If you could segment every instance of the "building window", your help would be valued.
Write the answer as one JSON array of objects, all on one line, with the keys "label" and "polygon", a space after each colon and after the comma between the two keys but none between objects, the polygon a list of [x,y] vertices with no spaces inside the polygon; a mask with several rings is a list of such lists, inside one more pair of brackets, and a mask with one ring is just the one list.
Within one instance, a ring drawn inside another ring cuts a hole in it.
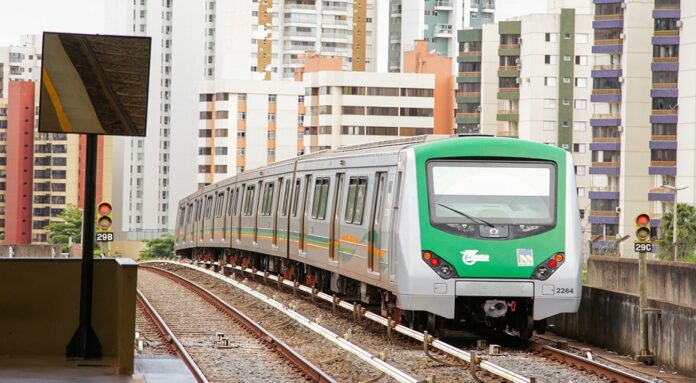
[{"label": "building window", "polygon": [[576,56],[575,61],[576,64],[579,65],[587,65],[587,56]]},{"label": "building window", "polygon": [[554,43],[557,42],[558,36],[558,34],[556,33],[545,33],[545,41]]},{"label": "building window", "polygon": [[574,104],[575,109],[579,109],[582,110],[586,109],[587,105],[587,100],[577,99],[575,100],[574,101],[575,106]]},{"label": "building window", "polygon": [[556,85],[556,77],[544,77],[544,85],[548,87],[555,87]]},{"label": "building window", "polygon": [[575,86],[578,87],[584,88],[587,87],[587,78],[580,77],[576,77],[578,78],[575,78]]},{"label": "building window", "polygon": [[568,99],[564,99],[563,98],[562,103],[565,106],[569,106],[570,104],[570,100]]},{"label": "building window", "polygon": [[238,112],[237,117],[238,120],[245,121],[246,119],[246,113],[244,112]]},{"label": "building window", "polygon": [[565,33],[564,34],[564,39],[571,39],[571,35],[572,37],[571,33],[567,32]]},{"label": "building window", "polygon": [[575,174],[579,176],[581,176],[585,175],[585,166],[578,165],[576,166],[575,167]]},{"label": "building window", "polygon": [[573,124],[573,130],[575,131],[582,132],[586,131],[586,122],[584,121],[575,121]]},{"label": "building window", "polygon": [[574,145],[573,143],[573,152],[578,153],[585,153],[586,151],[586,145],[584,144],[575,143]]},{"label": "building window", "polygon": [[547,121],[543,121],[543,130],[546,131],[554,131],[555,129],[556,123],[555,121],[545,120]]},{"label": "building window", "polygon": [[349,183],[348,195],[346,204],[345,217],[345,222],[358,225],[362,224],[365,202],[365,198],[367,187],[367,177],[351,177]]},{"label": "building window", "polygon": [[571,79],[568,77],[563,77],[563,83],[565,84],[569,84],[571,83]]},{"label": "building window", "polygon": [[555,65],[557,64],[558,56],[556,55],[546,55],[545,54],[544,59],[545,64]]},{"label": "building window", "polygon": [[555,109],[556,107],[556,100],[554,99],[544,99],[544,108],[547,109]]},{"label": "building window", "polygon": [[575,42],[578,43],[583,44],[588,43],[588,34],[584,33],[577,33],[576,36]]},{"label": "building window", "polygon": [[570,55],[564,55],[563,58],[564,61],[569,62],[573,59],[572,58]]},{"label": "building window", "polygon": [[277,98],[277,95],[273,94],[269,94],[268,97],[268,102],[271,103],[275,103]]}]

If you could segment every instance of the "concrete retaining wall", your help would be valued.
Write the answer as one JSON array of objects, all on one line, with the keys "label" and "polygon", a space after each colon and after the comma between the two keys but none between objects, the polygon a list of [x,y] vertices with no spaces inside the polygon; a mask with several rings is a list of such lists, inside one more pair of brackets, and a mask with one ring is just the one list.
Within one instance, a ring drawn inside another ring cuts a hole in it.
[{"label": "concrete retaining wall", "polygon": [[13,257],[17,258],[26,257],[61,257],[61,245],[0,245],[0,257],[8,257],[10,252],[10,247],[12,247]]},{"label": "concrete retaining wall", "polygon": [[[81,259],[16,258],[10,259],[0,259],[0,357],[65,358],[67,345],[79,323]],[[133,374],[135,317],[135,296],[137,272],[137,264],[129,259],[96,259],[94,263],[94,279],[92,324],[102,347],[103,359],[114,367],[119,374]]]},{"label": "concrete retaining wall", "polygon": [[[696,309],[696,264],[677,262],[650,260],[648,264],[647,277],[649,298],[658,300]],[[638,260],[634,258],[600,257],[591,257],[588,262],[588,286],[608,290],[633,294],[638,294]]]},{"label": "concrete retaining wall", "polygon": [[[549,324],[554,325],[550,330],[557,334],[584,341],[590,344],[612,350],[625,355],[634,355],[640,350],[639,327],[639,300],[638,296],[589,287],[584,287],[581,305],[578,314],[562,314],[549,319]],[[656,300],[650,300],[649,307],[659,309],[661,313],[649,316],[650,349],[657,354],[658,363],[685,375],[696,377],[696,355],[694,347],[696,340],[696,309]]]}]

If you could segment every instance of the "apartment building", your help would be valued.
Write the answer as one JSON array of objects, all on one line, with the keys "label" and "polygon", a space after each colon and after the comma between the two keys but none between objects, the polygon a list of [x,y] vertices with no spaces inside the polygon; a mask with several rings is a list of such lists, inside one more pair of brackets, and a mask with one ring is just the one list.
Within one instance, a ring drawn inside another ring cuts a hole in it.
[{"label": "apartment building", "polygon": [[[593,98],[595,113],[591,122],[593,130],[592,163],[590,170],[595,191],[590,194],[593,209],[590,218],[595,249],[602,250],[612,248],[616,237],[632,233],[636,214],[646,212],[651,215],[653,227],[659,227],[661,214],[673,208],[675,197],[680,202],[694,203],[696,194],[694,149],[696,142],[693,127],[696,115],[694,84],[693,44],[696,38],[696,4],[687,1],[671,0],[637,1],[594,0],[594,36],[593,49],[596,59],[593,73]],[[627,243],[621,249],[624,254],[634,254]],[[661,235],[658,230],[652,234]]]},{"label": "apartment building", "polygon": [[247,169],[251,169],[296,156],[302,153],[303,148],[301,119],[304,97],[304,88],[301,83],[292,81],[234,80],[206,81],[199,97],[199,104],[197,179],[199,188],[238,174]]},{"label": "apartment building", "polygon": [[[3,244],[47,244],[49,240],[46,226],[55,221],[68,204],[84,207],[83,190],[84,185],[86,140],[83,136],[54,133],[39,133],[36,129],[38,118],[38,83],[27,81],[10,81],[8,89],[8,99],[4,103],[0,100],[0,238]],[[96,200],[111,200],[111,138],[103,136],[98,139],[99,151]]]},{"label": "apartment building", "polygon": [[36,35],[21,35],[19,45],[12,45],[5,47],[0,47],[0,97],[7,98],[8,81],[39,81],[40,77],[42,45],[42,36]]},{"label": "apartment building", "polygon": [[376,41],[377,18],[376,0],[325,1],[305,0],[262,0],[239,2],[224,2],[208,0],[206,10],[206,36],[211,36],[206,43],[206,75],[210,80],[213,74],[220,79],[235,78],[252,73],[254,79],[293,79],[295,70],[303,65],[301,56],[309,50],[325,55],[341,57],[343,70],[364,71],[374,71],[376,67],[377,46]]},{"label": "apartment building", "polygon": [[307,153],[325,149],[334,149],[340,146],[353,145],[395,138],[399,136],[405,137],[433,133],[435,74],[425,73],[392,73],[329,71],[304,73],[303,84],[305,90],[304,105],[306,112],[303,119],[305,128],[304,145]]},{"label": "apartment building", "polygon": [[458,39],[460,46],[456,96],[457,106],[456,120],[458,133],[481,133],[536,141],[558,146],[572,152],[575,164],[580,209],[584,212],[582,223],[588,240],[590,232],[588,219],[590,208],[589,194],[591,186],[590,174],[592,133],[589,123],[592,114],[591,99],[592,95],[591,72],[592,53],[591,48],[592,18],[590,14],[576,14],[573,8],[562,8],[554,12],[527,15],[516,19],[483,26],[479,29],[459,30]]},{"label": "apartment building", "polygon": [[405,0],[390,0],[388,12],[389,27],[388,34],[388,72],[398,72],[402,70],[403,52],[414,49],[414,40],[424,40],[428,42],[428,51],[434,50],[439,56],[454,57],[457,51],[457,31],[463,28],[473,27],[480,28],[481,25],[494,22],[495,6],[495,0],[465,0],[461,1],[449,0],[429,0],[425,1]]}]

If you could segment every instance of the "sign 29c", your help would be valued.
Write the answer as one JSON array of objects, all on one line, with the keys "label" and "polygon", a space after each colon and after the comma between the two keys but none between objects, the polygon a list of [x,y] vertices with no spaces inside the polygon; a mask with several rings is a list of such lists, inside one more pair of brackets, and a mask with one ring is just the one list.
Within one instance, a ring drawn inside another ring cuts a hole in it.
[{"label": "sign 29c", "polygon": [[637,252],[652,252],[653,250],[653,244],[648,242],[649,243],[641,243],[638,242],[634,243],[634,251]]}]

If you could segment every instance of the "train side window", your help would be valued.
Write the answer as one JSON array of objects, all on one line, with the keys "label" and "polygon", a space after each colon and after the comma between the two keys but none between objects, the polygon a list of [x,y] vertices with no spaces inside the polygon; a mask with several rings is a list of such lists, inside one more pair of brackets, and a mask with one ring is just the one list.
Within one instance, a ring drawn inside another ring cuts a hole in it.
[{"label": "train side window", "polygon": [[233,189],[228,188],[228,197],[229,195],[227,202],[227,216],[231,216],[232,215],[233,207],[233,203],[235,195],[235,190]]},{"label": "train side window", "polygon": [[180,209],[180,214],[177,226],[180,227],[181,227],[184,225],[186,212],[186,206],[182,206]]},{"label": "train side window", "polygon": [[245,202],[243,212],[244,216],[248,216],[252,215],[253,211],[253,206],[255,190],[255,185],[249,185],[246,189]]},{"label": "train side window", "polygon": [[315,184],[313,196],[313,200],[311,217],[315,219],[324,220],[325,218],[328,198],[329,178],[318,178],[315,180]]},{"label": "train side window", "polygon": [[217,199],[215,215],[216,218],[221,217],[223,213],[224,209],[225,197],[225,191],[217,193]]},{"label": "train side window", "polygon": [[211,195],[209,196],[207,196],[207,200],[205,214],[205,219],[210,219],[211,217],[213,201],[213,196]]},{"label": "train side window", "polygon": [[293,198],[292,213],[293,217],[296,217],[297,215],[299,200],[301,181],[299,178],[296,182],[293,194]]},{"label": "train side window", "polygon": [[231,213],[235,216],[237,215],[239,198],[240,196],[240,189],[238,186],[235,190],[235,192],[233,204],[233,213]]},{"label": "train side window", "polygon": [[189,225],[191,223],[192,213],[193,208],[193,204],[188,204],[187,211],[186,221]]},{"label": "train side window", "polygon": [[358,225],[362,224],[364,209],[367,184],[367,177],[351,177],[349,181],[348,195],[347,199],[345,215],[345,222]]},{"label": "train side window", "polygon": [[262,200],[261,213],[262,216],[271,216],[272,205],[274,192],[274,182],[269,182],[264,185]]},{"label": "train side window", "polygon": [[288,207],[289,193],[291,185],[291,184],[290,180],[286,180],[285,185],[283,201],[282,210],[281,215],[286,216],[288,211]]}]

